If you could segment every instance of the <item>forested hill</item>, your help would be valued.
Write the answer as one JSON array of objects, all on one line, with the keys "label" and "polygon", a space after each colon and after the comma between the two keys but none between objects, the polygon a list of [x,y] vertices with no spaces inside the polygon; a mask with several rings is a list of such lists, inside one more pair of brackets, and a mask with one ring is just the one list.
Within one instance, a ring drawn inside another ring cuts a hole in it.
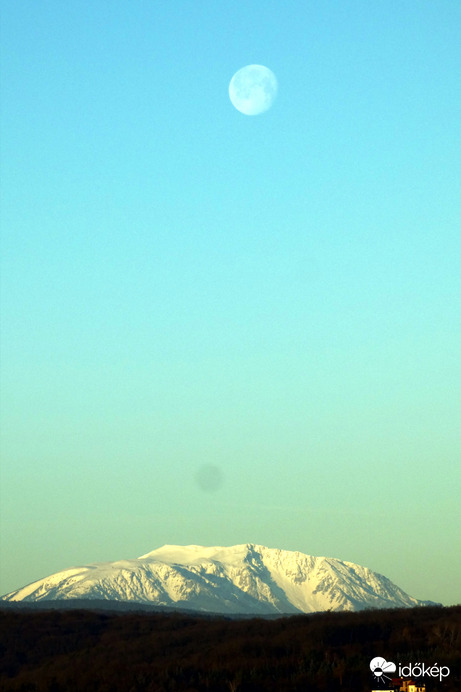
[{"label": "forested hill", "polygon": [[228,692],[334,692],[365,692],[376,687],[369,669],[370,660],[378,655],[398,663],[421,662],[449,666],[451,673],[442,685],[437,681],[425,680],[427,692],[458,692],[461,688],[461,605],[449,608],[434,607],[394,610],[309,614],[271,620],[257,618],[233,620],[222,617],[197,617],[189,615],[136,612],[109,613],[98,610],[40,610],[6,607],[0,608],[0,689],[4,692]]}]

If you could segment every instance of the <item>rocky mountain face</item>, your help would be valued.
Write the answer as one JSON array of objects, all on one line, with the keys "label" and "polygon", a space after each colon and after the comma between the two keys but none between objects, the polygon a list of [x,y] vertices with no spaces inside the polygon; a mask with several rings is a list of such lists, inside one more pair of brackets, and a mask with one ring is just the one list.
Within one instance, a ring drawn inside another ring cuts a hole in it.
[{"label": "rocky mountain face", "polygon": [[174,546],[166,545],[136,559],[92,564],[64,570],[5,595],[2,600],[31,602],[66,599],[105,600],[121,602],[131,602],[225,614],[271,615],[323,611],[355,611],[374,608],[411,607],[431,604],[411,597],[385,577],[357,564],[332,558],[310,556],[302,553],[268,548],[253,543],[230,547]]}]

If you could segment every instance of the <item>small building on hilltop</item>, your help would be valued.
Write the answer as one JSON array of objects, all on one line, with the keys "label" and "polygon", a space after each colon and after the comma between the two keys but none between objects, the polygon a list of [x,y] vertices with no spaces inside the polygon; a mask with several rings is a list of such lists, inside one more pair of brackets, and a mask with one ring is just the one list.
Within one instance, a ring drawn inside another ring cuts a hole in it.
[{"label": "small building on hilltop", "polygon": [[426,692],[426,687],[424,683],[420,683],[409,680],[403,680],[400,678],[394,678],[391,682],[386,688],[379,688],[379,690],[371,690],[371,692]]}]

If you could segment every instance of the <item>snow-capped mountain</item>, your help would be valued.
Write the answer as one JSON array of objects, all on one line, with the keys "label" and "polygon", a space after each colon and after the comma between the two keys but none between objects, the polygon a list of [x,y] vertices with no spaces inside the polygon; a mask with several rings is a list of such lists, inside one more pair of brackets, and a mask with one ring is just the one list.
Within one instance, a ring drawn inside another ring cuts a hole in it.
[{"label": "snow-capped mountain", "polygon": [[176,546],[166,545],[136,559],[92,564],[64,570],[5,595],[2,600],[31,602],[65,599],[92,599],[139,603],[217,613],[258,615],[323,611],[359,610],[373,608],[410,607],[429,604],[411,597],[385,577],[359,565],[331,558],[309,556],[302,553],[267,548],[253,543],[228,547]]}]

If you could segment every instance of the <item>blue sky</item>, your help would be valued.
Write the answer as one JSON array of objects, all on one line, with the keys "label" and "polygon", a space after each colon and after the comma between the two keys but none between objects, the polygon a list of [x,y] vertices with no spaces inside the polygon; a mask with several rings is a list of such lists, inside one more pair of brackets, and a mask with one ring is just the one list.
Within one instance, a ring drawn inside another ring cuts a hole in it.
[{"label": "blue sky", "polygon": [[[96,1],[92,3],[20,0],[2,5],[2,434],[1,593],[71,565],[139,556],[165,543],[223,545],[250,542],[350,560],[385,574],[415,597],[449,603],[459,602],[461,414],[461,45],[461,6],[458,0],[379,2],[364,0],[312,2]],[[271,111],[249,118],[231,107],[227,84],[238,69],[250,63],[264,64],[276,74],[280,90]],[[206,464],[218,469],[223,481],[213,492],[196,483]]]}]

